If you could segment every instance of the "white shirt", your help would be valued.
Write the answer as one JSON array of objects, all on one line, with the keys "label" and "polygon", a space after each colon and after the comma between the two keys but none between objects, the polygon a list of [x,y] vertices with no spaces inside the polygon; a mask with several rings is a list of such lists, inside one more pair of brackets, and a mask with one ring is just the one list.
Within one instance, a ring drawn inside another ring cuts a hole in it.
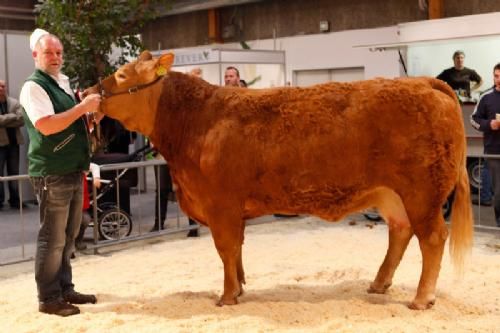
[{"label": "white shirt", "polygon": [[[32,124],[35,125],[39,119],[55,114],[53,106],[49,96],[45,90],[39,85],[33,81],[26,81],[23,86],[20,93],[20,98],[19,100]],[[74,94],[70,86],[68,77],[61,73],[57,76],[50,75],[66,93],[70,95],[74,99]]]},{"label": "white shirt", "polygon": [[100,178],[100,169],[99,165],[98,165],[94,163],[90,163],[89,170],[92,174],[94,178]]}]

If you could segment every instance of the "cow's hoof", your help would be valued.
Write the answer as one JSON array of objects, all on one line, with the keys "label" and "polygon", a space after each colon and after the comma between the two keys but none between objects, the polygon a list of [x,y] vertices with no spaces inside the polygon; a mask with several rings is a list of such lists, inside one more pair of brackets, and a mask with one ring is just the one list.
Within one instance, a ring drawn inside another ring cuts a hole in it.
[{"label": "cow's hoof", "polygon": [[391,283],[388,283],[381,286],[379,286],[374,283],[372,283],[367,291],[369,293],[380,294],[384,294],[391,285]]},{"label": "cow's hoof", "polygon": [[432,308],[432,307],[435,303],[435,299],[427,302],[418,302],[415,300],[408,305],[409,308],[413,310],[424,310]]},{"label": "cow's hoof", "polygon": [[221,297],[217,303],[215,304],[220,307],[221,307],[225,305],[234,305],[238,304],[237,298],[235,297],[231,298],[227,298]]}]

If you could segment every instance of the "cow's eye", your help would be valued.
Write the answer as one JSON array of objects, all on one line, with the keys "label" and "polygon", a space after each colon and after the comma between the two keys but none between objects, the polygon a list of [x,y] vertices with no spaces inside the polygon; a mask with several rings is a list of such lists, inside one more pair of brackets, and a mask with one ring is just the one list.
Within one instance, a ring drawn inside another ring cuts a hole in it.
[{"label": "cow's eye", "polygon": [[124,74],[120,73],[117,75],[120,80],[125,80],[126,78],[126,76]]}]

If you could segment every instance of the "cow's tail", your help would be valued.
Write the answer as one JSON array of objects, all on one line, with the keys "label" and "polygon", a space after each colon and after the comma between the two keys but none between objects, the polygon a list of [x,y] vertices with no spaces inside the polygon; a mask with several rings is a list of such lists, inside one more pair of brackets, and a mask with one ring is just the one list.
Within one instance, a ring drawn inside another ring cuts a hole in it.
[{"label": "cow's tail", "polygon": [[473,242],[473,220],[470,196],[470,188],[466,165],[466,157],[464,152],[455,189],[455,195],[452,207],[451,220],[450,253],[452,261],[456,270],[459,274],[463,274],[465,259],[469,256]]},{"label": "cow's tail", "polygon": [[[473,221],[470,194],[469,180],[466,167],[466,154],[464,149],[459,168],[459,173],[455,189],[455,194],[452,206],[451,221],[450,252],[451,257],[454,267],[459,274],[463,274],[465,262],[470,253],[473,242]],[[432,88],[441,91],[455,101],[456,105],[455,109],[461,116],[461,110],[457,96],[450,86],[443,81],[433,78],[427,78]],[[464,148],[466,145],[464,134]]]}]

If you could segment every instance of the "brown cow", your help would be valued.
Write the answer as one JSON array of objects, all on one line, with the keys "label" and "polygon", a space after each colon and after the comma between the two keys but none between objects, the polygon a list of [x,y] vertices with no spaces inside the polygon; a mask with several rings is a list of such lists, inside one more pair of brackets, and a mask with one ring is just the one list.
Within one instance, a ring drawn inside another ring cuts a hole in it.
[{"label": "brown cow", "polygon": [[349,213],[376,206],[387,221],[389,232],[388,252],[368,292],[384,293],[391,284],[394,273],[413,234],[418,238],[423,258],[422,271],[416,297],[409,306],[413,309],[425,309],[434,305],[436,284],[448,231],[441,213],[441,206],[455,188],[455,200],[453,205],[450,249],[455,263],[460,266],[472,243],[472,220],[468,179],[465,166],[465,137],[460,108],[453,92],[444,82],[431,78],[398,79],[394,80],[380,79],[348,83],[328,83],[305,88],[244,89],[214,86],[196,77],[168,71],[173,61],[172,53],[154,59],[147,50],[135,61],[125,65],[91,90],[99,89],[105,97],[101,108],[105,114],[122,122],[129,130],[138,131],[149,137],[169,163],[173,180],[178,186],[177,195],[181,208],[190,216],[210,228],[218,252],[224,264],[224,291],[217,305],[235,304],[245,282],[242,259],[245,219],[273,213],[315,215],[333,222]]}]

